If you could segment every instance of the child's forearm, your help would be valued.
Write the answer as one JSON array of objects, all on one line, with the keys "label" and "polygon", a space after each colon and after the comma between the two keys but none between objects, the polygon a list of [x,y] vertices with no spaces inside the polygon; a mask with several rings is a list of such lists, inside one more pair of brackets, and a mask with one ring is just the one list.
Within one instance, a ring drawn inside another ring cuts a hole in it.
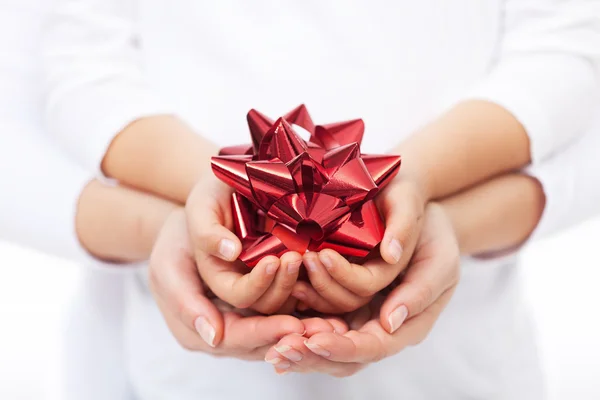
[{"label": "child's forearm", "polygon": [[103,172],[107,175],[131,186],[172,200],[180,203],[184,203],[193,186],[203,174],[210,170],[210,157],[218,152],[217,146],[197,134],[178,118],[165,115],[143,118],[132,123],[117,135],[109,147],[103,160],[102,165]]},{"label": "child's forearm", "polygon": [[76,231],[80,242],[89,253],[102,260],[118,262],[134,262],[148,259],[156,238],[164,222],[172,211],[176,208],[175,204],[161,198],[135,190],[119,186],[109,186],[97,181],[92,181],[83,190],[79,200],[76,218]]},{"label": "child's forearm", "polygon": [[426,199],[440,199],[497,175],[517,170],[531,162],[529,139],[525,130],[515,117],[503,108],[490,102],[474,100],[458,104],[448,112],[420,130],[401,144],[397,150],[403,157],[401,174],[415,177]]},{"label": "child's forearm", "polygon": [[[403,156],[403,172],[417,176],[427,199],[439,199],[496,175],[519,169],[530,162],[529,139],[522,125],[507,111],[498,105],[483,101],[468,101],[460,104],[412,136],[397,149]],[[209,158],[218,151],[215,145],[194,132],[184,123],[176,117],[164,115],[144,118],[135,121],[118,134],[109,147],[103,160],[102,167],[105,174],[129,185],[173,200],[181,203],[185,201],[194,184],[210,167]]]},{"label": "child's forearm", "polygon": [[545,204],[545,197],[540,183],[534,178],[518,173],[512,173],[491,180],[466,191],[443,200],[441,204],[451,219],[457,236],[462,254],[471,255],[510,249],[524,242],[534,230],[540,220]]}]

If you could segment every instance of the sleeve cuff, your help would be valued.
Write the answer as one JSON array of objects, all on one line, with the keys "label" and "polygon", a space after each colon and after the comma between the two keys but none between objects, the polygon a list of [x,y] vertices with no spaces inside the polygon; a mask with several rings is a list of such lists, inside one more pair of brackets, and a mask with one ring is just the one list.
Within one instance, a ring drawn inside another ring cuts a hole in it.
[{"label": "sleeve cuff", "polygon": [[129,84],[116,85],[112,81],[110,84],[89,86],[85,87],[80,91],[68,93],[69,101],[49,102],[48,111],[48,123],[51,130],[65,146],[67,150],[85,169],[101,174],[101,163],[110,145],[116,136],[131,123],[142,118],[157,115],[175,114],[174,108],[161,101],[143,85]]},{"label": "sleeve cuff", "polygon": [[570,173],[570,166],[566,165],[561,166],[551,162],[542,165],[526,168],[523,172],[539,181],[544,192],[545,198],[545,206],[540,221],[526,242],[535,241],[559,230],[568,217],[568,204],[572,204],[572,198],[574,190],[572,186],[572,179],[569,179]]},{"label": "sleeve cuff", "polygon": [[37,124],[3,121],[3,125],[12,135],[0,140],[0,165],[6,167],[0,177],[0,187],[5,188],[8,195],[0,196],[0,236],[12,242],[79,264],[99,268],[115,267],[108,269],[123,270],[124,265],[107,263],[97,259],[87,252],[78,239],[75,222],[79,199],[84,188],[94,178],[94,174],[87,171],[64,156]]},{"label": "sleeve cuff", "polygon": [[532,162],[536,164],[551,157],[577,138],[584,131],[589,127],[598,99],[596,70],[585,60],[558,54],[536,54],[535,56],[517,55],[502,60],[490,74],[465,97],[472,99],[479,99],[491,102],[504,108],[509,112],[522,124],[530,139]]}]

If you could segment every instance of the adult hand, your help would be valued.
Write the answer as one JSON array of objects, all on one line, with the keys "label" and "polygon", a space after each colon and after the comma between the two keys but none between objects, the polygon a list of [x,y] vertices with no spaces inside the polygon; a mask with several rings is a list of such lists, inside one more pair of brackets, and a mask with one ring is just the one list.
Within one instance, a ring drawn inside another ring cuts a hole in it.
[{"label": "adult hand", "polygon": [[[460,273],[459,260],[459,249],[451,223],[440,206],[430,204],[426,209],[422,232],[407,270],[397,286],[387,296],[380,305],[378,299],[351,315],[350,325],[353,329],[343,334],[331,333],[316,333],[307,339],[288,334],[266,353],[266,361],[275,358],[285,359],[284,364],[276,367],[276,371],[315,372],[325,373],[335,376],[345,376],[352,375],[368,364],[396,354],[407,346],[419,344],[428,334],[442,311],[449,301],[458,282]],[[290,351],[293,357],[285,357]]]},{"label": "adult hand", "polygon": [[237,308],[250,308],[265,314],[271,314],[279,310],[285,303],[290,312],[295,304],[290,304],[288,300],[298,276],[302,260],[301,254],[289,251],[280,258],[272,256],[265,257],[251,270],[237,259],[242,249],[241,242],[231,230],[234,222],[231,207],[231,198],[232,190],[213,176],[208,176],[196,185],[189,197],[186,206],[187,223],[191,239],[194,257],[201,277],[214,294],[221,299]]},{"label": "adult hand", "polygon": [[[205,352],[219,356],[229,356],[244,359],[263,359],[267,350],[282,337],[291,334],[301,335],[307,329],[304,323],[295,317],[287,315],[244,317],[233,309],[221,311],[205,295],[204,287],[197,270],[186,226],[186,217],[182,209],[173,212],[166,222],[157,240],[151,255],[149,271],[150,288],[169,328],[179,343],[186,349]],[[307,322],[312,332],[323,331],[333,332],[335,326],[326,321]]]}]

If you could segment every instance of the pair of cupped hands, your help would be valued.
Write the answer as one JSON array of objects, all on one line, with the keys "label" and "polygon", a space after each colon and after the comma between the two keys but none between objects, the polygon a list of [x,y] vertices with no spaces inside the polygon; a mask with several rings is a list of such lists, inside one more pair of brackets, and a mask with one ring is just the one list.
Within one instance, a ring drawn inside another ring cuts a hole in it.
[{"label": "pair of cupped hands", "polygon": [[[367,365],[400,352],[404,347],[420,343],[427,335],[451,297],[459,278],[459,249],[452,225],[441,206],[427,202],[415,182],[399,176],[375,199],[387,227],[379,249],[380,255],[360,265],[350,263],[336,252],[330,249],[303,254],[288,252],[280,257],[266,256],[252,270],[236,259],[242,250],[240,241],[232,232],[231,189],[210,175],[197,184],[190,195],[185,208],[174,211],[165,224],[155,244],[150,261],[149,276],[152,293],[174,337],[185,349],[247,360],[263,360],[273,365],[278,374],[290,372],[318,372],[340,377],[352,375]],[[302,265],[306,270],[308,281],[298,279]],[[298,309],[317,311],[303,314]]]}]

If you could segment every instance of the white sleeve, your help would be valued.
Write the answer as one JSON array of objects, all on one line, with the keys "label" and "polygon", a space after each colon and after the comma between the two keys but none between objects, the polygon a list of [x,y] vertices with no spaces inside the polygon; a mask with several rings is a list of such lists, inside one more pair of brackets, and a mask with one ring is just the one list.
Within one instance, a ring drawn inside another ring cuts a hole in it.
[{"label": "white sleeve", "polygon": [[57,5],[47,24],[43,46],[46,104],[45,115],[48,128],[63,148],[83,166],[92,171],[97,171],[108,147],[115,136],[130,123],[145,116],[170,113],[170,109],[152,91],[146,83],[140,60],[139,42],[135,29],[135,3],[131,0],[58,0]]},{"label": "white sleeve", "polygon": [[0,187],[2,191],[0,198],[0,238],[74,261],[87,264],[103,264],[87,253],[78,240],[75,228],[75,218],[78,199],[81,191],[94,176],[70,161],[33,125],[3,122],[0,134]]},{"label": "white sleeve", "polygon": [[513,114],[525,128],[530,138],[533,163],[541,161],[558,151],[562,151],[563,146],[588,129],[600,95],[599,63],[600,59],[600,0],[505,0],[505,21],[495,61],[488,75],[467,97],[487,100],[500,105]]},{"label": "white sleeve", "polygon": [[570,227],[587,219],[600,214],[600,158],[598,154],[600,147],[600,117],[596,122],[591,130],[560,153],[540,164],[529,167],[526,172],[535,177],[541,182],[546,196],[546,204],[541,220],[531,238],[542,237]]}]

